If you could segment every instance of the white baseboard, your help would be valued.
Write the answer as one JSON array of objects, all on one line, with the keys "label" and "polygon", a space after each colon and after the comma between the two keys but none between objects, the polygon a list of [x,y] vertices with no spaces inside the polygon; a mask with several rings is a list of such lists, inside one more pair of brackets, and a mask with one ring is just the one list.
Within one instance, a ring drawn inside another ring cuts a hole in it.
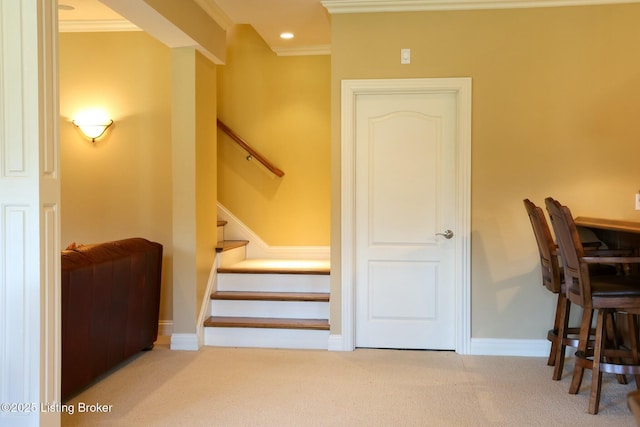
[{"label": "white baseboard", "polygon": [[[548,340],[541,339],[535,340],[517,339],[472,338],[469,355],[507,356],[532,357],[548,357],[550,348],[550,344]],[[198,350],[198,340],[196,334],[166,334],[171,336],[171,350]],[[329,335],[328,339],[327,348],[330,351],[353,351],[349,348],[345,348],[344,340],[342,335]],[[171,322],[166,322],[165,327],[172,327]],[[258,342],[258,346],[265,344]]]},{"label": "white baseboard", "polygon": [[170,350],[178,350],[195,351],[199,350],[198,340],[198,336],[196,333],[190,334],[182,334],[174,333],[171,335],[171,339]]},{"label": "white baseboard", "polygon": [[470,355],[514,356],[533,357],[548,357],[550,349],[550,341],[542,339],[511,339],[471,338]]},{"label": "white baseboard", "polygon": [[201,303],[200,310],[196,326],[197,330],[196,334],[197,338],[196,345],[198,349],[204,345],[204,322],[211,312],[211,300],[210,296],[213,291],[217,289],[217,275],[218,257],[216,254],[210,272],[205,293],[202,296],[203,300]]},{"label": "white baseboard", "polygon": [[[532,357],[548,357],[550,348],[550,344],[548,340],[503,339],[494,339],[472,338],[469,355],[515,356]],[[344,340],[342,335],[330,335],[328,341],[328,351],[350,351],[353,349],[345,348]]]},{"label": "white baseboard", "polygon": [[332,334],[333,335],[329,335],[328,344],[328,350],[331,351],[351,351],[354,349],[349,348],[345,348],[345,346],[344,339],[342,335],[338,335]]}]

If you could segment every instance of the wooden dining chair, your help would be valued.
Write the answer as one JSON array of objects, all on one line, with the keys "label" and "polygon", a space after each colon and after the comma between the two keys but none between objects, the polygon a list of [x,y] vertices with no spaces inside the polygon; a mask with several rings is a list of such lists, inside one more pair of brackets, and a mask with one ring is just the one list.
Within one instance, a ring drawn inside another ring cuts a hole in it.
[{"label": "wooden dining chair", "polygon": [[[526,198],[523,202],[531,223],[538,249],[540,261],[542,284],[551,292],[557,295],[556,305],[553,328],[548,331],[547,338],[551,343],[547,364],[554,367],[552,380],[561,380],[567,346],[577,347],[577,338],[569,339],[569,336],[579,334],[579,328],[569,328],[568,323],[571,303],[566,298],[564,286],[563,273],[560,266],[558,247],[554,241],[542,209]],[[559,333],[560,329],[564,332]]]},{"label": "wooden dining chair", "polygon": [[[576,327],[569,327],[568,323],[570,315],[571,303],[566,297],[564,282],[564,274],[561,267],[560,256],[558,247],[554,240],[543,210],[528,199],[524,199],[523,202],[531,223],[539,254],[542,280],[542,284],[551,292],[557,295],[553,328],[548,331],[547,338],[551,343],[547,364],[554,367],[552,380],[560,380],[562,376],[566,351],[566,347],[577,347],[580,328]],[[588,254],[594,256],[630,255],[630,251],[599,249],[600,242],[591,241],[583,246],[589,246]],[[598,274],[616,274],[623,269],[608,265],[598,269]],[[563,332],[559,334],[561,324]]]},{"label": "wooden dining chair", "polygon": [[[577,395],[581,385],[584,369],[592,369],[591,391],[588,410],[592,415],[598,412],[603,372],[635,375],[637,385],[640,389],[640,359],[638,353],[636,313],[640,313],[640,277],[620,275],[614,276],[591,276],[589,265],[603,263],[640,263],[640,257],[591,257],[586,255],[570,210],[552,198],[546,198],[545,202],[560,251],[563,268],[566,294],[569,301],[582,307],[583,312],[572,380],[569,392]],[[614,314],[625,313],[628,320],[628,329],[629,349],[622,348],[618,340],[614,322]],[[593,355],[587,350],[594,310],[598,310],[594,342]],[[613,331],[607,340],[606,330]],[[559,334],[563,333],[561,323]]]}]

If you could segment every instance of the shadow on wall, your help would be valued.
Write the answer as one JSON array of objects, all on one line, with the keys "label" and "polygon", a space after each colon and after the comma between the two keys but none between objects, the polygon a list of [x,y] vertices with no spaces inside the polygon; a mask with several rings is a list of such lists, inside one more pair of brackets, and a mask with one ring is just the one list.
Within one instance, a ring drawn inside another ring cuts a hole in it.
[{"label": "shadow on wall", "polygon": [[[238,145],[228,136],[221,131],[218,131],[218,150],[219,158],[225,158],[225,164],[219,163],[219,167],[226,168],[232,173],[218,173],[219,184],[219,188],[225,188],[228,184],[232,184],[238,180],[245,182],[255,189],[257,193],[262,195],[271,200],[276,194],[284,178],[280,178],[275,175],[260,163],[254,159],[248,159],[248,153]],[[230,178],[230,182],[225,181]],[[252,141],[248,141],[250,145]]]},{"label": "shadow on wall", "polygon": [[[496,243],[494,238],[490,247],[484,235],[498,236],[502,234],[498,230],[501,226],[494,220],[487,220],[475,225],[477,230],[472,232],[472,307],[483,307],[483,312],[472,310],[472,337],[479,338],[546,339],[547,332],[552,325],[556,298],[542,285],[538,254],[533,234],[525,236],[528,240],[521,243],[531,246],[530,257],[517,263],[512,261],[503,239]],[[503,260],[496,266],[495,260]],[[489,259],[494,260],[493,265],[489,263]],[[523,209],[523,216],[526,220],[526,215]],[[479,233],[478,228],[484,230]]]}]

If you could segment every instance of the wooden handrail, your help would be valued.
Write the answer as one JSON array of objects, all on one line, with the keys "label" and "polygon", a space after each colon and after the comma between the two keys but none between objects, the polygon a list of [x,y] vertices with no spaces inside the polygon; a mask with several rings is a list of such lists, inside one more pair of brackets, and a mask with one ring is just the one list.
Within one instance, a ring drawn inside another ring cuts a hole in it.
[{"label": "wooden handrail", "polygon": [[232,139],[246,151],[248,152],[250,157],[256,159],[270,171],[277,176],[280,177],[284,176],[284,172],[275,166],[271,163],[263,156],[252,147],[242,138],[221,121],[217,118],[217,126]]}]

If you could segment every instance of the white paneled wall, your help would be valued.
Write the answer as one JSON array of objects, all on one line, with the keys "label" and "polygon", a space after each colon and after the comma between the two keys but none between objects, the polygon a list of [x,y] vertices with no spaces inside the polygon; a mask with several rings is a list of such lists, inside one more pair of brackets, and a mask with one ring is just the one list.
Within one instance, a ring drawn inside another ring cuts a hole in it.
[{"label": "white paneled wall", "polygon": [[53,0],[0,0],[0,379],[0,401],[3,405],[0,415],[0,425],[23,426],[55,426],[60,424],[59,412],[41,411],[41,404],[59,403],[60,355],[59,346],[60,244],[59,239],[60,207],[59,162],[57,133],[58,109],[56,64],[57,18],[57,2]]}]

